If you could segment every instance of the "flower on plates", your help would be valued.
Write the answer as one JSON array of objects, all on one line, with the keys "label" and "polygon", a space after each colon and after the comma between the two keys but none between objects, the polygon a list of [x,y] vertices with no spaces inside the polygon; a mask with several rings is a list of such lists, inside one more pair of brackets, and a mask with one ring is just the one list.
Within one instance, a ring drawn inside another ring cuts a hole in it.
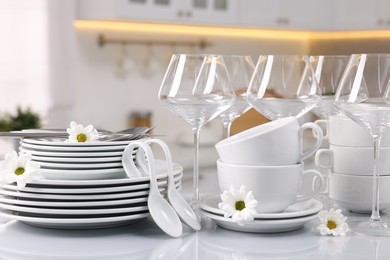
[{"label": "flower on plates", "polygon": [[16,182],[19,189],[25,187],[28,182],[40,173],[39,172],[40,165],[38,163],[31,161],[31,155],[27,153],[22,152],[18,155],[15,150],[11,149],[5,156],[5,159],[0,169],[0,174],[1,182],[6,183],[11,183]]},{"label": "flower on plates", "polygon": [[98,140],[99,136],[97,130],[91,125],[89,125],[85,127],[84,126],[73,121],[70,124],[70,128],[67,128],[67,133],[69,134],[69,138],[65,141],[73,143],[80,142],[92,142]]},{"label": "flower on plates", "polygon": [[346,233],[350,231],[348,224],[346,223],[347,217],[344,217],[342,213],[341,214],[341,209],[334,210],[332,207],[329,211],[326,210],[322,210],[319,214],[319,218],[321,223],[318,228],[320,230],[320,234],[323,235],[344,236],[345,236]]},{"label": "flower on plates", "polygon": [[254,198],[252,191],[248,191],[247,187],[242,185],[237,191],[232,185],[228,191],[224,191],[221,196],[222,201],[218,205],[219,208],[224,211],[224,217],[227,218],[231,217],[233,221],[241,225],[242,225],[246,222],[254,221],[254,217],[257,213],[255,208],[256,208],[258,202]]}]

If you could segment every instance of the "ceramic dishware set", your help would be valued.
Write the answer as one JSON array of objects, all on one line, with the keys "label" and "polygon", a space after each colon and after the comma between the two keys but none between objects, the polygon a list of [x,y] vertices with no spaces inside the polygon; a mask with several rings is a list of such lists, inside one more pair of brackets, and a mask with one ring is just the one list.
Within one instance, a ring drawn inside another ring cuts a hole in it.
[{"label": "ceramic dishware set", "polygon": [[[328,170],[329,185],[328,189],[329,197],[342,207],[355,212],[369,213],[372,209],[372,205],[373,187],[372,182],[373,156],[374,158],[372,139],[369,132],[351,119],[341,114],[330,116],[327,127],[329,131],[329,148],[320,149],[316,152],[315,159],[316,167]],[[390,132],[385,131],[380,149],[379,179],[380,201],[379,205],[381,210],[386,209],[390,207]]]},{"label": "ceramic dishware set", "polygon": [[[147,139],[132,141],[110,141],[79,143],[67,143],[63,139],[39,138],[40,139],[26,138],[21,141],[21,150],[32,154],[32,160],[42,165],[40,171],[43,177],[32,180],[24,188],[19,188],[14,184],[4,184],[0,186],[0,216],[21,221],[31,225],[49,228],[70,229],[82,229],[101,228],[117,226],[138,222],[147,218],[150,214],[148,199],[152,190],[165,198],[171,189],[180,190],[183,167],[172,161],[168,165],[166,160],[149,160],[149,164],[153,162],[153,184],[149,174],[138,174],[138,170],[123,166],[125,148],[131,146],[132,142],[146,143]],[[131,150],[131,154],[126,156],[135,165],[139,166],[136,156],[138,145]]]},{"label": "ceramic dishware set", "polygon": [[[217,224],[225,228],[247,232],[262,232],[267,233],[294,230],[301,227],[309,220],[316,216],[322,207],[318,201],[312,198],[321,187],[322,183],[307,194],[300,194],[302,179],[311,176],[316,176],[322,180],[321,174],[313,169],[304,169],[303,160],[313,154],[321,144],[322,138],[322,129],[313,123],[307,123],[301,126],[296,117],[288,117],[266,123],[247,130],[225,139],[215,145],[220,158],[217,162],[218,179],[221,192],[228,190],[232,186],[238,190],[242,184],[253,192],[254,197],[258,202],[256,209],[258,214],[254,221],[241,226],[229,219],[223,217],[223,212],[216,206],[221,200],[220,194],[205,195],[200,204],[203,214],[215,220]],[[311,130],[315,132],[316,143],[306,151],[302,150],[302,139],[304,130]],[[289,215],[293,213],[294,219]]]}]

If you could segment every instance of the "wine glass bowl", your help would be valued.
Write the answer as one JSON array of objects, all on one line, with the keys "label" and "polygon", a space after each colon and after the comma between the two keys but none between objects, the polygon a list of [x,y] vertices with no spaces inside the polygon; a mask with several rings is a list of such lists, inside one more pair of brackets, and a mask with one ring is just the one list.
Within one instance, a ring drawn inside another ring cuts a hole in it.
[{"label": "wine glass bowl", "polygon": [[314,108],[313,107],[312,112],[322,119],[328,119],[330,115],[335,115],[339,113],[339,112],[334,105],[334,100],[335,96],[339,83],[349,59],[350,55],[321,55],[319,56],[312,56],[313,62],[313,67],[317,81],[319,90],[321,95],[321,98]]},{"label": "wine glass bowl", "polygon": [[193,54],[174,54],[171,59],[161,84],[158,96],[160,102],[175,114],[191,125],[194,136],[195,151],[194,156],[194,162],[193,185],[194,188],[193,207],[197,210],[199,199],[199,167],[198,163],[199,157],[199,134],[202,127],[232,105],[235,99],[234,91],[231,88],[229,78],[223,58],[219,55]]},{"label": "wine glass bowl", "polygon": [[254,70],[254,65],[251,56],[228,55],[224,55],[223,57],[228,73],[231,86],[235,93],[236,98],[232,106],[226,110],[222,112],[219,116],[223,124],[224,128],[224,138],[230,137],[230,128],[233,121],[240,116],[249,110],[251,107],[247,100],[247,89]]},{"label": "wine glass bowl", "polygon": [[379,168],[379,149],[383,133],[386,128],[390,126],[390,106],[389,102],[390,98],[389,94],[390,70],[390,54],[353,54],[350,58],[337,90],[335,101],[335,106],[342,112],[353,120],[367,129],[373,138],[374,147],[373,186],[373,194],[372,213],[369,221],[358,221],[350,223],[351,229],[358,233],[369,235],[390,236],[390,225],[381,219],[379,211],[379,186],[378,182]]},{"label": "wine glass bowl", "polygon": [[259,112],[268,118],[274,120],[286,117],[293,116],[300,117],[312,109],[320,99],[320,94],[318,90],[317,82],[312,65],[312,59],[306,55],[260,55],[248,88],[248,102]]}]

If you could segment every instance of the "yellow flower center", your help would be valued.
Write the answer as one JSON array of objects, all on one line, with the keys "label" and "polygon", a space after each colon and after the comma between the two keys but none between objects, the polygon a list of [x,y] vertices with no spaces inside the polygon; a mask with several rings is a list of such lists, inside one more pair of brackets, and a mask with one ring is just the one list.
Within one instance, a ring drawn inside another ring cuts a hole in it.
[{"label": "yellow flower center", "polygon": [[22,175],[25,171],[26,170],[22,167],[18,167],[15,171],[15,173],[17,176]]},{"label": "yellow flower center", "polygon": [[245,202],[241,200],[239,202],[238,200],[235,204],[236,211],[237,210],[239,210],[240,211],[244,209],[245,207]]},{"label": "yellow flower center", "polygon": [[328,220],[327,225],[327,227],[331,230],[336,228],[337,226],[335,222],[331,220]]},{"label": "yellow flower center", "polygon": [[77,135],[77,141],[80,142],[86,142],[87,138],[87,136],[85,134],[81,133]]}]

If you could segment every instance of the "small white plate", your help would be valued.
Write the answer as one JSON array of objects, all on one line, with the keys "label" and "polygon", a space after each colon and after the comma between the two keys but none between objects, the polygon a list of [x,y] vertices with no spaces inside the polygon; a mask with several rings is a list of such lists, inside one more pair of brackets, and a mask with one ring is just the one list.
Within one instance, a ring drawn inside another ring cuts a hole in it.
[{"label": "small white plate", "polygon": [[40,168],[39,171],[42,175],[49,179],[58,180],[92,180],[113,179],[117,179],[126,177],[127,175],[123,168],[121,166],[120,168],[102,169],[50,169]]},{"label": "small white plate", "polygon": [[85,164],[92,163],[115,162],[121,162],[122,156],[99,157],[56,157],[46,156],[32,155],[32,160],[35,161],[42,162],[42,161],[46,162],[59,163],[87,163]]},{"label": "small white plate", "polygon": [[0,203],[0,208],[15,211],[15,213],[19,213],[21,215],[24,213],[29,213],[38,214],[42,217],[46,217],[44,215],[48,215],[47,217],[50,217],[50,215],[64,215],[64,217],[80,217],[83,215],[87,215],[99,217],[99,215],[111,214],[136,213],[146,211],[148,211],[148,205],[141,206],[125,207],[120,207],[101,209],[59,209],[45,208],[29,207],[13,205],[8,204],[4,203]]},{"label": "small white plate", "polygon": [[15,199],[11,197],[9,198],[0,195],[0,202],[15,205],[19,205],[33,207],[40,207],[63,208],[77,208],[100,207],[106,207],[111,206],[109,207],[124,205],[131,206],[132,204],[136,204],[144,202],[147,202],[147,196],[142,197],[138,198],[123,199],[113,200],[91,201],[44,201],[29,200],[21,199]]},{"label": "small white plate", "polygon": [[75,143],[65,142],[66,138],[25,138],[20,142],[25,143],[39,145],[49,146],[68,147],[82,147],[103,146],[111,146],[124,145],[128,145],[131,141],[132,140],[116,141],[108,141],[86,142],[81,142]]},{"label": "small white plate", "polygon": [[309,215],[309,216],[293,218],[285,219],[272,220],[268,219],[255,219],[254,221],[246,223],[242,226],[237,224],[238,223],[233,222],[231,218],[227,218],[205,211],[201,210],[201,214],[215,221],[218,226],[228,229],[236,231],[256,233],[275,233],[293,231],[301,228],[309,221],[318,217],[317,214]]},{"label": "small white plate", "polygon": [[122,151],[126,148],[127,144],[125,145],[121,145],[99,146],[60,146],[40,145],[30,144],[22,142],[21,143],[21,147],[24,148],[36,151],[57,152],[86,152],[107,151]]},{"label": "small white plate", "polygon": [[82,158],[89,157],[107,157],[122,156],[123,152],[124,151],[110,151],[112,152],[106,151],[86,152],[59,152],[49,151],[51,152],[45,151],[40,151],[28,149],[21,147],[20,146],[20,151],[23,151],[32,155],[44,156],[55,157],[84,157]]},{"label": "small white plate", "polygon": [[122,162],[115,162],[103,163],[105,162],[99,163],[53,163],[49,162],[37,161],[33,160],[36,162],[42,166],[40,167],[55,169],[98,169],[111,168],[115,168],[122,167]]},{"label": "small white plate", "polygon": [[85,218],[51,218],[33,217],[14,215],[11,211],[5,210],[0,210],[0,217],[2,217],[21,221],[27,224],[35,226],[48,228],[71,229],[88,229],[103,228],[119,226],[138,222],[148,217],[149,213],[136,214],[132,214],[124,216],[107,217]]},{"label": "small white plate", "polygon": [[[317,213],[321,210],[323,205],[320,201],[313,199],[311,200],[294,204],[287,208],[284,212],[280,213],[259,213],[255,215],[255,219],[282,219],[300,217],[310,215]],[[224,212],[218,208],[218,204],[221,202],[221,198],[219,194],[207,194],[203,195],[200,201],[200,208],[205,211],[222,216],[224,215]]]}]

